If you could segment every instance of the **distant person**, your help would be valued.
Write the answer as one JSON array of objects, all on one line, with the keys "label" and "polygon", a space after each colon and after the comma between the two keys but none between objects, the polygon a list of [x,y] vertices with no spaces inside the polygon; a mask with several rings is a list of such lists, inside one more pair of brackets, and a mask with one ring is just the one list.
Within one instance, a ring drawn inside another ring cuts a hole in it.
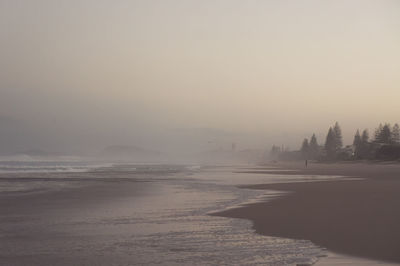
[{"label": "distant person", "polygon": [[308,165],[308,160],[306,158],[305,162],[305,166],[307,169]]}]

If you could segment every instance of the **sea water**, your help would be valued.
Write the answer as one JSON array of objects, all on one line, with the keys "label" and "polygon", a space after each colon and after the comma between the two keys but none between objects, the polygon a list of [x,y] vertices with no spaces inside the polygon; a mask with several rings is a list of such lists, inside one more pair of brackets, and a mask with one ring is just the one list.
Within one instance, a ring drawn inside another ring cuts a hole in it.
[{"label": "sea water", "polygon": [[[110,179],[117,183],[134,182],[134,187],[143,193],[134,192],[131,196],[107,200],[88,209],[84,207],[72,209],[58,210],[55,215],[39,216],[35,214],[15,214],[19,219],[11,221],[12,225],[2,218],[3,230],[0,235],[2,246],[0,253],[0,262],[4,261],[18,265],[29,265],[36,262],[42,265],[121,265],[301,265],[314,264],[320,257],[325,255],[325,250],[306,240],[296,240],[258,235],[253,231],[251,222],[247,220],[210,216],[211,213],[261,200],[270,200],[276,197],[283,196],[283,192],[237,188],[241,185],[286,182],[305,182],[335,177],[279,175],[252,173],[240,173],[241,166],[206,167],[188,165],[115,164],[95,167],[78,163],[79,173],[52,171],[42,162],[44,169],[40,172],[40,165],[29,162],[30,167],[35,171],[11,171],[0,175],[0,183],[4,193],[45,193],[56,190],[72,189],[93,184],[107,186]],[[68,167],[75,167],[71,162]]]}]

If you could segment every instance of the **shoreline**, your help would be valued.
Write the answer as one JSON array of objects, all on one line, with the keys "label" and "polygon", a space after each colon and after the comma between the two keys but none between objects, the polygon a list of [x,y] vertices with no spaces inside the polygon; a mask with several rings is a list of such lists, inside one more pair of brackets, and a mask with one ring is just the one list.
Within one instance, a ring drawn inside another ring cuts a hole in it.
[{"label": "shoreline", "polygon": [[[290,240],[283,241],[254,234],[249,221],[207,216],[208,211],[223,208],[263,193],[255,191],[244,191],[236,188],[231,182],[243,175],[231,175],[234,168],[230,167],[200,172],[192,178],[177,178],[176,174],[166,179],[161,179],[155,176],[147,180],[138,178],[120,179],[122,173],[110,171],[106,175],[110,175],[107,179],[101,178],[88,182],[91,173],[79,174],[79,178],[56,178],[60,184],[73,183],[73,186],[54,186],[54,183],[45,190],[39,192],[19,191],[12,193],[0,194],[1,204],[0,223],[2,227],[0,235],[3,245],[0,258],[0,265],[86,265],[90,264],[103,265],[132,265],[139,264],[148,265],[233,264],[247,264],[252,262],[262,264],[285,265],[287,261],[315,262],[320,250],[307,240],[300,244]],[[258,176],[249,175],[248,183],[253,178],[259,181]],[[197,254],[209,254],[206,258]],[[297,250],[301,250],[300,257]]]},{"label": "shoreline", "polygon": [[330,181],[258,185],[243,186],[250,189],[271,190],[289,192],[284,196],[265,202],[256,203],[212,214],[218,216],[251,220],[257,234],[295,239],[306,239],[333,252],[385,262],[400,262],[400,165],[396,164],[337,163],[333,164],[312,163],[306,169],[302,163],[280,163],[272,165],[276,170],[258,168],[254,171],[246,170],[245,173],[298,175],[329,175],[342,176],[346,178],[335,181]]}]

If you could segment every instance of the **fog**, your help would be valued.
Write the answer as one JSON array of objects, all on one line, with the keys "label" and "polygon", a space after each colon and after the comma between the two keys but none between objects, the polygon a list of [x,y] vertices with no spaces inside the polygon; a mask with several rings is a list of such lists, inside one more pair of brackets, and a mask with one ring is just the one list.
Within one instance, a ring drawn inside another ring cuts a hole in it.
[{"label": "fog", "polygon": [[342,125],[345,143],[351,142],[356,129],[368,128],[372,131],[380,122],[400,123],[398,114],[400,93],[400,3],[396,1],[353,0],[347,1],[210,1],[169,0],[165,1],[106,1],[0,0],[0,155],[37,149],[66,154],[96,154],[109,145],[129,145],[169,154],[188,154],[217,149],[230,149],[233,142],[240,149],[269,149],[272,144],[285,145],[298,150],[302,139],[316,132],[319,142],[323,143],[328,127],[337,121]]}]

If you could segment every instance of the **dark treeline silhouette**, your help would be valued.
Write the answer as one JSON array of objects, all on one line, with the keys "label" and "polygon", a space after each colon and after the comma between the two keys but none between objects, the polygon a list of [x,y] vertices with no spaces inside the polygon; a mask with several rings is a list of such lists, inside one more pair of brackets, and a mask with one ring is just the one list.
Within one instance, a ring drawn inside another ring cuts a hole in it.
[{"label": "dark treeline silhouette", "polygon": [[310,139],[310,141],[309,142],[307,138],[303,140],[302,146],[300,151],[303,158],[308,159],[317,159],[320,152],[320,147],[318,144],[315,134],[313,134]]},{"label": "dark treeline silhouette", "polygon": [[335,159],[342,153],[341,149],[343,145],[342,138],[341,129],[338,123],[337,121],[334,126],[329,128],[325,143],[326,158],[331,159]]},{"label": "dark treeline silhouette", "polygon": [[302,141],[301,147],[299,151],[285,151],[279,147],[274,145],[270,154],[273,159],[290,160],[311,160],[326,161],[349,160],[400,160],[400,128],[397,123],[392,127],[389,123],[381,124],[375,130],[373,138],[371,140],[367,128],[361,132],[357,129],[352,144],[343,147],[342,131],[338,121],[333,126],[329,127],[326,137],[324,145],[319,145],[315,134],[312,135],[310,139],[306,138]]}]

